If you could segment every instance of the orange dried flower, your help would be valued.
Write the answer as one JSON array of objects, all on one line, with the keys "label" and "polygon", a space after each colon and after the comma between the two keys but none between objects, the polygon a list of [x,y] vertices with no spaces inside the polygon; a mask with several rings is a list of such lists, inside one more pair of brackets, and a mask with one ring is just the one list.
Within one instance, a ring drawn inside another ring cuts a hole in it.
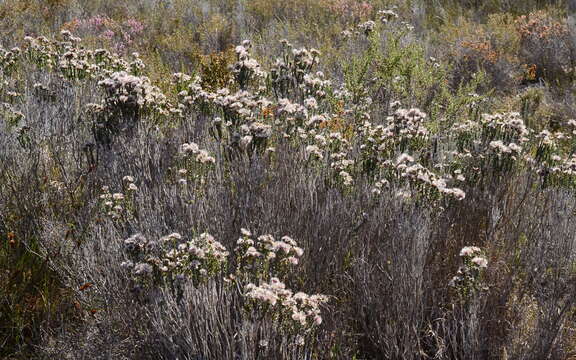
[{"label": "orange dried flower", "polygon": [[9,232],[7,235],[8,241],[11,246],[14,246],[16,243],[15,237],[15,233],[13,232]]},{"label": "orange dried flower", "polygon": [[82,285],[79,289],[80,291],[84,291],[84,290],[88,289],[94,285],[92,282],[88,282],[88,283]]}]

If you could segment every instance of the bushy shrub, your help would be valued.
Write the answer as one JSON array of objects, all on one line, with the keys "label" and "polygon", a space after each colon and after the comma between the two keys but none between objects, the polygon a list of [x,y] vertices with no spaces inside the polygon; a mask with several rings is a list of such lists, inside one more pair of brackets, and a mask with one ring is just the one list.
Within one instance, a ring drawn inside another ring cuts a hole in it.
[{"label": "bushy shrub", "polygon": [[[234,2],[202,2],[185,7],[186,2],[142,2],[142,8],[156,12],[145,19],[131,4],[111,4],[104,0],[80,19],[102,15],[102,24],[126,33],[129,19],[140,19],[146,30],[139,32],[142,41],[129,44],[145,52],[129,56],[93,48],[66,29],[55,38],[29,35],[19,48],[0,49],[0,242],[0,288],[0,307],[2,355],[59,358],[308,359],[393,358],[412,359],[567,358],[574,344],[570,331],[574,306],[574,223],[570,221],[575,199],[575,120],[543,120],[555,97],[543,86],[507,96],[490,92],[500,71],[513,78],[517,73],[507,71],[532,41],[508,30],[532,24],[530,19],[503,14],[490,16],[486,25],[471,24],[455,32],[460,58],[432,58],[417,28],[407,22],[406,8],[384,9],[354,1],[254,3],[234,18],[221,16],[243,7]],[[301,25],[319,13],[318,27],[334,18],[326,8],[346,15],[333,24],[317,48],[300,47],[286,24],[286,39],[267,45],[280,21]],[[236,37],[253,26],[270,30],[243,42]],[[507,65],[489,73],[492,59]],[[518,81],[506,88],[507,92],[530,84]],[[479,60],[465,71],[466,55]],[[108,7],[118,10],[117,16],[98,11]],[[183,54],[201,49],[212,55]],[[281,9],[277,19],[265,11]],[[173,20],[161,24],[161,15]]]}]

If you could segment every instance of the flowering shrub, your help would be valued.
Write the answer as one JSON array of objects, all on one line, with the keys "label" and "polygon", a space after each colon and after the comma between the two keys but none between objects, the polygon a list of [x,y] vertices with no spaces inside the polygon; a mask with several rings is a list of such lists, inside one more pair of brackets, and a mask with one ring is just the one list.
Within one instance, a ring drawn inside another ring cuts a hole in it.
[{"label": "flowering shrub", "polygon": [[[389,171],[386,178],[379,182],[382,184],[390,184],[391,182],[400,183],[408,182],[418,194],[420,194],[431,199],[437,198],[440,194],[446,194],[452,196],[457,200],[461,200],[465,198],[465,192],[459,188],[453,187],[448,187],[446,179],[440,177],[420,164],[416,163],[410,155],[402,154],[393,162],[389,160],[384,163],[385,168]],[[374,191],[379,194],[379,186],[377,186]]]},{"label": "flowering shrub", "polygon": [[64,30],[61,33],[62,41],[52,40],[42,36],[35,38],[29,36],[25,37],[26,46],[22,52],[23,57],[40,68],[44,68],[50,71],[60,72],[67,78],[71,80],[93,79],[98,80],[103,80],[116,72],[119,73],[125,72],[135,75],[139,74],[145,66],[137,53],[133,53],[133,60],[129,62],[105,49],[87,50],[80,45],[81,39],[72,35],[70,31]]},{"label": "flowering shrub", "polygon": [[228,253],[225,247],[213,238],[210,234],[204,233],[188,241],[183,240],[182,236],[175,232],[156,241],[150,241],[141,234],[136,234],[123,241],[129,259],[120,265],[124,268],[130,270],[131,274],[141,281],[150,285],[161,285],[161,279],[165,279],[171,283],[175,281],[190,280],[196,287],[225,270]]},{"label": "flowering shrub", "polygon": [[245,229],[241,229],[241,236],[237,241],[237,246],[235,250],[237,267],[233,278],[238,282],[244,284],[244,296],[251,301],[245,305],[247,310],[253,316],[269,316],[291,334],[307,335],[310,340],[310,331],[322,323],[320,306],[329,300],[325,295],[311,295],[301,292],[294,293],[279,279],[288,275],[292,267],[295,267],[298,263],[303,251],[292,238],[285,236],[278,241],[271,235],[262,235],[253,239],[251,232]]},{"label": "flowering shrub", "polygon": [[180,167],[178,170],[178,182],[183,185],[187,184],[190,179],[200,184],[205,184],[205,176],[215,162],[215,158],[209,155],[207,151],[199,148],[199,146],[195,143],[192,142],[183,144],[180,149]]},{"label": "flowering shrub", "polygon": [[467,299],[478,291],[486,289],[482,281],[482,274],[484,269],[488,267],[488,263],[480,248],[473,246],[467,246],[461,249],[459,256],[463,259],[463,263],[458,270],[456,276],[454,276],[450,282],[450,286],[454,288],[463,299]]},{"label": "flowering shrub", "polygon": [[3,76],[9,76],[14,69],[17,64],[18,57],[21,53],[21,49],[16,47],[10,50],[7,50],[0,47],[0,70]]},{"label": "flowering shrub", "polygon": [[362,145],[365,156],[364,164],[366,170],[372,169],[374,163],[406,151],[415,151],[421,148],[425,145],[429,135],[425,125],[426,114],[422,113],[419,109],[397,109],[392,116],[387,117],[387,122],[386,126],[380,125],[374,126],[369,122],[365,122],[360,129],[367,141]]},{"label": "flowering shrub", "polygon": [[125,176],[123,179],[123,185],[124,193],[119,192],[111,194],[109,186],[102,186],[102,193],[99,198],[100,200],[102,210],[106,215],[115,220],[125,219],[134,215],[135,211],[134,198],[138,188],[134,181],[133,177],[129,176]]},{"label": "flowering shrub", "polygon": [[297,333],[301,330],[308,331],[315,326],[319,326],[322,322],[320,306],[328,301],[328,297],[321,295],[309,295],[302,292],[294,293],[290,290],[277,278],[273,276],[268,283],[262,283],[258,286],[250,282],[245,288],[245,296],[254,302],[250,306],[261,307],[265,307],[264,311],[270,312],[272,316],[277,317],[279,323],[291,322],[289,329]]},{"label": "flowering shrub", "polygon": [[[103,342],[89,349],[112,347],[110,354],[127,357],[256,358],[305,359],[324,356],[330,358],[463,358],[501,337],[490,325],[513,314],[491,303],[505,303],[524,292],[516,289],[557,265],[539,271],[532,265],[558,247],[550,263],[564,257],[570,265],[573,227],[564,217],[574,206],[576,121],[562,121],[550,126],[536,116],[526,122],[525,112],[515,113],[518,100],[499,93],[496,100],[487,89],[482,75],[452,87],[447,62],[428,56],[434,50],[418,45],[420,33],[393,11],[373,8],[359,16],[352,2],[325,1],[358,18],[340,38],[341,23],[330,30],[330,43],[313,43],[324,52],[281,41],[276,58],[267,58],[262,40],[242,41],[237,47],[220,51],[188,75],[180,71],[167,79],[163,61],[176,55],[147,49],[148,68],[138,54],[123,58],[103,49],[90,50],[66,29],[57,40],[29,36],[21,50],[0,50],[0,128],[0,207],[0,239],[17,227],[29,247],[18,248],[13,232],[0,250],[0,260],[15,249],[41,255],[62,274],[62,285],[72,289],[79,317],[90,316],[70,336]],[[573,298],[567,276],[546,279],[554,285],[529,285],[529,296],[539,296],[538,314],[554,314],[558,304]],[[476,297],[486,286],[487,255],[477,247],[462,248],[461,266],[447,289],[455,259],[441,255],[465,238],[492,250],[490,273],[502,274],[502,279],[491,279],[491,291]],[[270,234],[254,234],[242,228],[239,240],[233,239],[240,226],[289,230],[301,241]],[[180,6],[191,22],[205,12],[183,9],[183,4],[161,2],[162,6]],[[246,26],[241,12],[222,23]],[[111,27],[106,18],[94,19],[90,27]],[[330,307],[325,307],[328,297],[314,292],[336,296]],[[511,335],[506,327],[500,327],[504,341]],[[548,89],[541,88],[543,102],[549,101]],[[558,320],[560,327],[570,323],[567,316]],[[142,33],[138,23],[125,24]],[[161,237],[176,227],[186,229]],[[156,24],[170,31],[174,24]],[[185,60],[177,68],[188,69]],[[91,336],[96,328],[103,336]],[[306,244],[307,256],[299,244]]]},{"label": "flowering shrub", "polygon": [[509,113],[489,115],[485,113],[479,122],[466,122],[453,125],[452,132],[458,149],[452,153],[456,164],[464,169],[466,177],[471,179],[478,178],[479,174],[473,175],[475,169],[489,169],[497,173],[505,173],[511,171],[517,163],[524,160],[530,138],[530,131],[525,125],[518,113]]},{"label": "flowering shrub", "polygon": [[100,81],[98,84],[106,90],[105,109],[112,113],[120,112],[124,116],[132,116],[136,118],[142,116],[141,113],[149,111],[156,111],[162,114],[162,106],[165,105],[166,98],[159,90],[158,88],[151,85],[149,79],[145,77],[139,77],[131,75],[124,71],[122,72],[116,72],[110,75],[110,77]]},{"label": "flowering shrub", "polygon": [[247,87],[249,82],[265,75],[261,70],[260,66],[256,60],[250,57],[249,50],[251,46],[250,40],[246,40],[235,48],[235,52],[237,56],[237,62],[232,67],[232,71],[241,90],[245,90]]},{"label": "flowering shrub", "polygon": [[7,130],[12,130],[16,128],[21,125],[25,117],[23,113],[17,110],[11,105],[8,103],[0,103],[0,113],[2,114],[3,122],[5,122]]},{"label": "flowering shrub", "polygon": [[233,252],[237,268],[232,273],[227,274],[229,253],[226,248],[209,234],[204,233],[188,241],[178,233],[173,233],[163,237],[156,241],[151,241],[141,234],[135,234],[124,240],[124,246],[128,259],[121,264],[139,284],[152,288],[166,283],[175,288],[181,299],[183,282],[190,281],[196,287],[218,278],[235,284],[234,289],[240,290],[242,296],[247,299],[243,309],[248,317],[269,317],[289,334],[310,337],[312,329],[318,327],[322,322],[320,307],[329,300],[325,295],[311,295],[301,292],[294,293],[278,278],[288,275],[289,268],[296,266],[304,251],[287,235],[276,241],[272,235],[262,235],[253,240],[249,230],[243,229]]},{"label": "flowering shrub", "polygon": [[94,36],[110,44],[117,53],[122,53],[132,46],[143,34],[145,27],[142,22],[134,18],[128,18],[122,21],[116,21],[106,16],[96,15],[91,17],[82,19],[75,19],[63,25],[64,29],[72,32],[76,32],[82,35],[83,37]]},{"label": "flowering shrub", "polygon": [[288,274],[291,268],[297,265],[303,253],[303,251],[292,238],[285,236],[278,241],[271,235],[262,235],[254,239],[248,230],[242,228],[241,232],[242,236],[237,241],[235,251],[237,258],[236,278],[254,282],[268,281],[274,276],[282,277]]},{"label": "flowering shrub", "polygon": [[123,130],[129,129],[137,123],[143,115],[158,119],[168,114],[168,104],[165,95],[156,87],[151,85],[148,78],[131,75],[124,71],[112,73],[110,76],[98,82],[98,85],[102,87],[106,92],[106,96],[103,104],[92,107],[91,115],[94,117],[94,135],[97,141],[102,144],[110,144],[113,137]]},{"label": "flowering shrub", "polygon": [[323,73],[319,72],[313,75],[312,70],[319,61],[320,52],[315,49],[308,50],[304,48],[299,49],[295,48],[291,43],[284,39],[281,42],[283,49],[283,57],[276,60],[270,72],[270,79],[272,83],[273,92],[277,99],[285,98],[292,101],[298,99],[303,102],[305,96],[315,96],[322,98],[326,93],[327,88],[331,85],[330,81],[323,79]]}]

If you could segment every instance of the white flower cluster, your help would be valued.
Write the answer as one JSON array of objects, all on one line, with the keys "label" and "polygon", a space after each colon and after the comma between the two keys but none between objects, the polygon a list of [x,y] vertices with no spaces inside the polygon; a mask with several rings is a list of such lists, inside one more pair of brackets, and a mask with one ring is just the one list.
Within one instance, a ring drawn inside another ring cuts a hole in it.
[{"label": "white flower cluster", "polygon": [[471,263],[480,268],[487,268],[488,262],[484,256],[482,256],[481,248],[474,246],[465,246],[460,250],[459,256],[464,258],[465,260],[469,260]]},{"label": "white flower cluster", "polygon": [[343,170],[338,173],[338,174],[340,178],[342,181],[343,185],[348,187],[353,185],[354,181],[353,177],[352,176],[349,172]]},{"label": "white flower cluster", "polygon": [[575,119],[571,119],[566,122],[567,127],[572,131],[570,131],[571,135],[576,135],[576,121]]},{"label": "white flower cluster", "polygon": [[97,70],[95,65],[90,61],[91,53],[86,50],[82,49],[78,49],[74,47],[71,47],[59,57],[58,68],[70,78],[74,78],[75,77],[80,78],[93,72]]},{"label": "white flower cluster", "polygon": [[3,49],[0,45],[0,74],[8,74],[11,69],[16,65],[22,52],[20,48],[14,48],[10,50]]},{"label": "white flower cluster", "polygon": [[195,180],[198,184],[202,185],[206,184],[206,176],[216,162],[215,158],[209,154],[207,150],[201,149],[194,141],[189,143],[185,143],[180,146],[180,152],[178,161],[178,169],[177,174],[179,178],[176,180],[182,185],[187,185],[189,180]]},{"label": "white flower cluster", "polygon": [[225,247],[208,233],[204,233],[188,241],[182,241],[183,237],[177,232],[163,237],[158,241],[150,241],[141,234],[135,234],[124,241],[124,246],[131,259],[122,263],[121,266],[130,270],[136,276],[146,276],[151,274],[155,271],[163,276],[190,278],[196,285],[214,276],[224,270],[229,255]]},{"label": "white flower cluster", "polygon": [[[257,277],[268,278],[271,272],[279,275],[287,269],[286,266],[293,266],[299,264],[299,259],[303,254],[303,249],[297,246],[296,241],[286,235],[277,241],[272,235],[262,235],[254,239],[249,230],[241,229],[242,236],[237,241],[237,246],[234,251],[238,257],[238,275],[246,273],[245,269],[251,269],[251,272]],[[266,270],[269,273],[259,273]]]},{"label": "white flower cluster", "polygon": [[352,167],[355,163],[355,161],[354,160],[343,158],[347,155],[344,153],[335,153],[337,154],[332,154],[332,158],[334,161],[330,164],[331,168],[332,168],[339,171],[346,171]]},{"label": "white flower cluster", "polygon": [[250,56],[249,50],[252,46],[250,40],[244,40],[241,45],[239,45],[234,49],[237,56],[237,62],[232,66],[232,71],[241,89],[245,89],[250,81],[254,79],[262,79],[267,75],[261,68],[258,62]]},{"label": "white flower cluster", "polygon": [[388,124],[384,130],[384,136],[399,137],[409,139],[416,137],[422,137],[424,138],[428,136],[428,131],[424,125],[427,117],[425,113],[416,108],[408,109],[404,109],[400,108],[394,112],[393,116],[387,117]]},{"label": "white flower cluster", "polygon": [[[129,213],[126,211],[129,204],[129,199],[122,193],[111,193],[109,186],[102,186],[102,193],[99,198],[100,198],[102,207],[105,214],[115,220],[120,219],[123,215],[127,215]],[[128,188],[130,187],[128,184]]]},{"label": "white flower cluster", "polygon": [[246,90],[241,90],[233,93],[227,88],[221,88],[214,92],[203,89],[201,85],[201,79],[197,77],[191,81],[182,81],[183,74],[175,74],[175,85],[182,89],[178,94],[180,103],[177,107],[182,110],[191,110],[195,107],[204,107],[208,106],[220,109],[224,119],[222,123],[225,127],[232,126],[236,127],[240,125],[256,121],[264,122],[264,114],[269,108],[272,103],[265,98]]},{"label": "white flower cluster", "polygon": [[[393,170],[393,177],[385,180],[389,181],[395,179],[407,179],[418,188],[424,186],[424,191],[429,190],[434,190],[441,194],[444,194],[452,196],[458,200],[464,199],[466,194],[463,190],[453,187],[448,187],[446,179],[440,177],[431,171],[415,161],[413,157],[405,153],[398,156],[395,162],[388,160],[384,162],[384,166]],[[377,193],[379,189],[377,188],[375,192]]]},{"label": "white flower cluster", "polygon": [[506,156],[504,155],[511,156],[514,160],[517,155],[521,153],[522,147],[517,144],[513,142],[506,144],[500,140],[496,140],[489,143],[489,148],[493,150],[497,155],[499,157]]},{"label": "white flower cluster", "polygon": [[[314,74],[305,74],[303,78],[304,82],[305,89],[305,93],[311,96],[315,96],[320,99],[322,99],[327,95],[327,91],[331,90],[332,84],[331,80],[326,80],[324,73],[319,71]],[[314,108],[318,107],[318,103],[315,103]],[[308,98],[310,99],[317,100],[313,98]]]},{"label": "white flower cluster", "polygon": [[28,36],[24,38],[26,42],[25,54],[27,59],[40,67],[60,72],[61,74],[70,79],[82,79],[86,78],[102,80],[114,72],[125,71],[136,73],[140,71],[144,65],[142,61],[136,56],[135,60],[129,63],[117,55],[109,52],[103,49],[91,50],[87,50],[80,46],[80,38],[75,37],[68,31],[65,30],[61,32],[63,41],[50,40],[42,36],[36,38]]},{"label": "white flower cluster", "polygon": [[474,255],[478,253],[480,253],[481,249],[479,247],[473,246],[466,246],[462,248],[459,254],[460,257],[469,257]]},{"label": "white flower cluster", "polygon": [[176,247],[168,246],[174,244],[174,239],[182,239],[179,234],[175,233],[162,238],[160,241],[164,250],[164,254],[161,257],[158,265],[161,272],[189,276],[194,280],[197,281],[211,277],[223,270],[229,254],[225,247],[212,236],[207,233],[203,233],[190,241],[177,243]]},{"label": "white flower cluster", "polygon": [[553,155],[551,158],[552,161],[556,163],[556,165],[549,168],[550,172],[557,173],[565,175],[572,176],[576,175],[576,153],[568,157],[561,157],[557,155]]},{"label": "white flower cluster", "polygon": [[298,264],[299,258],[303,255],[303,251],[292,238],[285,236],[278,241],[271,235],[264,235],[254,238],[251,232],[246,229],[241,229],[241,236],[237,241],[235,251],[237,259],[237,269],[235,279],[249,281],[244,288],[244,295],[256,304],[265,305],[266,309],[280,316],[280,323],[291,320],[300,327],[305,328],[320,325],[322,321],[319,306],[328,301],[326,296],[320,295],[309,295],[302,292],[294,293],[277,277],[286,273],[288,267]]},{"label": "white flower cluster", "polygon": [[[530,131],[526,126],[518,113],[504,113],[502,114],[483,114],[479,122],[467,121],[455,124],[451,127],[449,137],[454,140],[457,149],[446,153],[452,157],[450,166],[472,171],[466,173],[468,178],[473,178],[479,174],[478,169],[490,169],[498,171],[511,171],[517,161],[525,160],[532,162],[528,155],[531,144],[530,140],[535,140]],[[546,134],[550,134],[546,132],[535,137],[541,138],[539,154],[543,152],[545,147],[553,143]]]},{"label": "white flower cluster", "polygon": [[112,73],[108,78],[101,80],[98,84],[106,90],[107,94],[106,104],[110,107],[123,107],[136,108],[142,110],[150,109],[165,114],[165,108],[167,104],[167,100],[164,94],[156,87],[152,85],[147,77],[140,77],[131,75],[124,71]]},{"label": "white flower cluster", "polygon": [[274,277],[268,282],[264,282],[257,286],[257,285],[250,283],[245,287],[245,296],[250,299],[267,305],[271,307],[279,313],[281,317],[292,320],[300,327],[307,328],[320,325],[322,321],[320,306],[328,301],[327,297],[323,295],[311,295],[301,292],[294,293],[289,289],[278,278]]},{"label": "white flower cluster", "polygon": [[458,270],[456,275],[450,281],[449,285],[457,289],[461,295],[466,297],[471,295],[474,292],[483,289],[481,279],[481,271],[487,268],[488,264],[488,261],[479,247],[473,246],[466,246],[461,249],[459,254],[463,259],[463,265]]},{"label": "white flower cluster", "polygon": [[253,122],[248,126],[248,130],[251,135],[252,136],[257,139],[265,139],[269,138],[272,134],[272,127],[269,125],[259,122]]},{"label": "white flower cluster", "polygon": [[293,48],[292,53],[294,60],[294,62],[298,69],[302,70],[304,72],[311,69],[313,65],[317,64],[319,61],[320,52],[318,50],[314,49],[309,50],[305,48],[299,48],[301,49]]},{"label": "white flower cluster", "polygon": [[307,145],[305,149],[306,158],[312,160],[321,160],[324,158],[323,151],[316,145]]},{"label": "white flower cluster", "polygon": [[359,131],[363,141],[361,148],[364,154],[370,157],[374,157],[376,153],[379,162],[388,159],[399,151],[419,151],[424,142],[428,139],[429,132],[425,126],[426,114],[417,109],[404,109],[400,108],[395,111],[392,116],[387,117],[387,124],[374,126],[371,122],[366,121],[360,126]]},{"label": "white flower cluster", "polygon": [[26,54],[29,60],[33,61],[39,66],[48,68],[49,70],[55,67],[58,63],[58,59],[59,55],[57,50],[56,50],[58,42],[52,42],[43,36],[35,38],[28,36],[27,35],[24,39],[26,43]]},{"label": "white flower cluster", "polygon": [[511,113],[488,114],[482,114],[481,123],[484,129],[484,136],[488,138],[492,137],[496,137],[502,140],[507,140],[513,142],[517,142],[520,144],[527,142],[530,131],[525,125],[523,120],[518,112],[509,112]]},{"label": "white flower cluster", "polygon": [[14,128],[20,125],[25,118],[25,114],[16,109],[12,104],[8,103],[0,103],[0,115],[9,128]]},{"label": "white flower cluster", "polygon": [[[507,154],[513,156],[519,155],[523,149],[523,144],[529,141],[530,130],[525,125],[518,113],[505,113],[503,114],[483,114],[480,123],[469,121],[455,124],[451,129],[451,132],[454,136],[460,152],[481,158],[485,157],[486,152],[491,151],[501,156]],[[545,134],[541,135],[546,138]]]},{"label": "white flower cluster", "polygon": [[539,148],[545,146],[551,149],[556,149],[561,141],[565,140],[570,138],[570,137],[561,132],[551,132],[547,130],[543,130],[534,137],[537,139]]},{"label": "white flower cluster", "polygon": [[368,21],[367,21],[358,25],[358,28],[367,35],[374,31],[376,24],[374,21],[370,20]]},{"label": "white flower cluster", "polygon": [[[154,241],[149,241],[142,233],[137,233],[124,240],[124,246],[127,251],[131,253],[138,252],[149,252],[157,248],[158,243]],[[129,263],[127,262],[124,266]]]},{"label": "white flower cluster", "polygon": [[128,175],[127,175],[125,176],[124,176],[122,180],[123,180],[124,186],[126,190],[128,193],[132,193],[138,191],[138,187],[137,186],[134,182],[135,181],[133,177]]},{"label": "white flower cluster", "polygon": [[129,271],[134,275],[138,277],[147,277],[153,275],[154,268],[147,260],[144,256],[138,256],[141,254],[148,254],[154,251],[157,247],[157,242],[149,241],[144,235],[137,233],[124,240],[124,247],[127,252],[134,260],[128,260],[124,261],[119,265],[123,268]]},{"label": "white flower cluster", "polygon": [[[322,98],[326,95],[327,90],[330,85],[330,81],[324,79],[324,74],[318,71],[315,76],[311,72],[314,66],[319,63],[320,52],[316,49],[296,48],[286,40],[281,40],[284,50],[283,58],[276,59],[270,71],[270,77],[273,90],[277,98],[288,98],[292,101],[297,99],[310,97],[312,96]],[[308,104],[311,108],[317,108],[319,104],[314,104],[309,101]]]},{"label": "white flower cluster", "polygon": [[377,14],[380,18],[380,20],[384,23],[386,23],[390,21],[398,18],[398,14],[392,10],[380,10],[382,11],[378,11]]},{"label": "white flower cluster", "polygon": [[209,155],[208,151],[199,148],[197,144],[193,142],[190,143],[185,143],[181,145],[181,153],[183,157],[188,158],[194,157],[195,161],[201,164],[215,164],[215,158]]},{"label": "white flower cluster", "polygon": [[278,110],[278,114],[284,118],[288,124],[300,124],[304,122],[308,117],[308,111],[306,107],[300,104],[291,102],[288,98],[281,98],[278,102],[279,107]]},{"label": "white flower cluster", "polygon": [[[556,163],[560,160],[554,158],[559,156],[559,150],[565,147],[570,147],[574,142],[573,137],[564,133],[559,131],[553,132],[547,130],[543,130],[534,137],[537,143],[537,150],[535,158],[542,163],[543,166],[548,166],[550,161]],[[570,126],[570,120],[568,126]]]}]

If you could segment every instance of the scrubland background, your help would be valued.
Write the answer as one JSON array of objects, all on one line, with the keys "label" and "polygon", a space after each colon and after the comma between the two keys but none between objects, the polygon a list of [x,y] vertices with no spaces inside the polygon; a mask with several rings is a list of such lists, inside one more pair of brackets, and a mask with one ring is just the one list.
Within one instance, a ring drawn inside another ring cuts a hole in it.
[{"label": "scrubland background", "polygon": [[439,0],[156,0],[7,0],[0,2],[0,359],[576,359],[576,120],[575,98],[576,48],[573,6],[569,1]]}]

